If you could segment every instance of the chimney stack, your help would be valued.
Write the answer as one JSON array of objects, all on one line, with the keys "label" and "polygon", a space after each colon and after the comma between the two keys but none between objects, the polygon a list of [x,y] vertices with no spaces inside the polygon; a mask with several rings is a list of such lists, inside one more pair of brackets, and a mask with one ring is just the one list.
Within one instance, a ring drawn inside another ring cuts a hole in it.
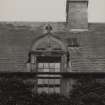
[{"label": "chimney stack", "polygon": [[67,26],[69,29],[70,30],[75,31],[84,30],[88,30],[88,0],[67,0],[67,8],[66,6],[67,17],[66,18]]}]

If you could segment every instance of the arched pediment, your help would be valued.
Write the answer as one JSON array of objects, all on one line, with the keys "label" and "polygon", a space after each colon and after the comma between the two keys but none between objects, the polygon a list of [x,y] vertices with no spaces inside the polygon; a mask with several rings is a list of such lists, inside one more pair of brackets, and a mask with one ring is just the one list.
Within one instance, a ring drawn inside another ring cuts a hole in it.
[{"label": "arched pediment", "polygon": [[51,35],[47,34],[46,36],[45,34],[45,37],[39,39],[33,44],[32,49],[34,51],[40,50],[43,51],[41,50],[48,51],[54,51],[52,50],[56,51],[54,50],[66,51],[67,49],[65,44],[59,39]]}]

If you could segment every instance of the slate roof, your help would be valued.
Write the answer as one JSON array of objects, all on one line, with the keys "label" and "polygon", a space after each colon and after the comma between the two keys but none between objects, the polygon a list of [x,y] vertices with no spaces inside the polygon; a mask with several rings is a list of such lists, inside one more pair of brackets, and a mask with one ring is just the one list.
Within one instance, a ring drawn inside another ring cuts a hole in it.
[{"label": "slate roof", "polygon": [[[72,67],[72,71],[81,72],[104,72],[105,70],[105,24],[101,23],[89,23],[89,27],[88,31],[78,32],[71,32],[67,30],[66,23],[64,22],[50,22],[53,28],[53,30],[52,34],[69,45],[70,44],[68,40],[70,38],[77,38],[79,46],[80,47],[69,47],[70,57]],[[31,50],[33,44],[36,40],[37,38],[42,37],[45,35],[45,26],[49,23],[43,22],[0,22],[0,71],[20,72],[26,71],[26,63],[28,59],[28,55]]]}]

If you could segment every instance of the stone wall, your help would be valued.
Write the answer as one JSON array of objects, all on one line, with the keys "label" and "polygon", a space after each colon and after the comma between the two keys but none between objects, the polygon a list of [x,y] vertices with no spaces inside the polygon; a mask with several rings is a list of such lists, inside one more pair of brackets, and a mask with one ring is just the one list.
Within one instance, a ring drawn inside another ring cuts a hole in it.
[{"label": "stone wall", "polygon": [[[68,47],[70,44],[71,43],[67,40],[70,38],[77,38],[77,39],[79,46],[77,47],[69,47],[70,58],[71,68],[72,71],[81,72],[79,71],[86,72],[92,72],[94,71],[101,72],[105,70],[105,30],[105,25],[103,24],[89,24],[89,31],[81,32],[73,32],[65,31],[64,28],[65,24],[64,23],[60,24],[55,23],[51,25],[53,26],[54,32],[52,32],[53,35],[57,37],[62,41],[67,44]],[[16,26],[11,23],[12,24],[1,23],[0,26],[0,71],[19,72],[27,71],[26,70],[26,66],[28,59],[29,53],[32,49],[32,46],[35,42],[37,38],[42,36],[46,34],[43,33],[43,24],[39,23],[34,23],[34,27],[33,28],[31,27],[30,29],[30,25],[24,25],[23,23],[23,27]],[[55,27],[59,27],[58,29]],[[63,31],[58,31],[61,30]]]}]

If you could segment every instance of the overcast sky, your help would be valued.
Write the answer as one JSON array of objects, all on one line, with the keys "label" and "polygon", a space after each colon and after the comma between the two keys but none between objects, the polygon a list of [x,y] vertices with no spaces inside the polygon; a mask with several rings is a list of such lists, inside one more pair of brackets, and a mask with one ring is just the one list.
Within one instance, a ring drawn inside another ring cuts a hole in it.
[{"label": "overcast sky", "polygon": [[[31,21],[65,21],[66,19],[65,20],[66,14],[66,0],[0,0],[0,21]],[[89,0],[89,22],[105,22],[105,0]]]}]

